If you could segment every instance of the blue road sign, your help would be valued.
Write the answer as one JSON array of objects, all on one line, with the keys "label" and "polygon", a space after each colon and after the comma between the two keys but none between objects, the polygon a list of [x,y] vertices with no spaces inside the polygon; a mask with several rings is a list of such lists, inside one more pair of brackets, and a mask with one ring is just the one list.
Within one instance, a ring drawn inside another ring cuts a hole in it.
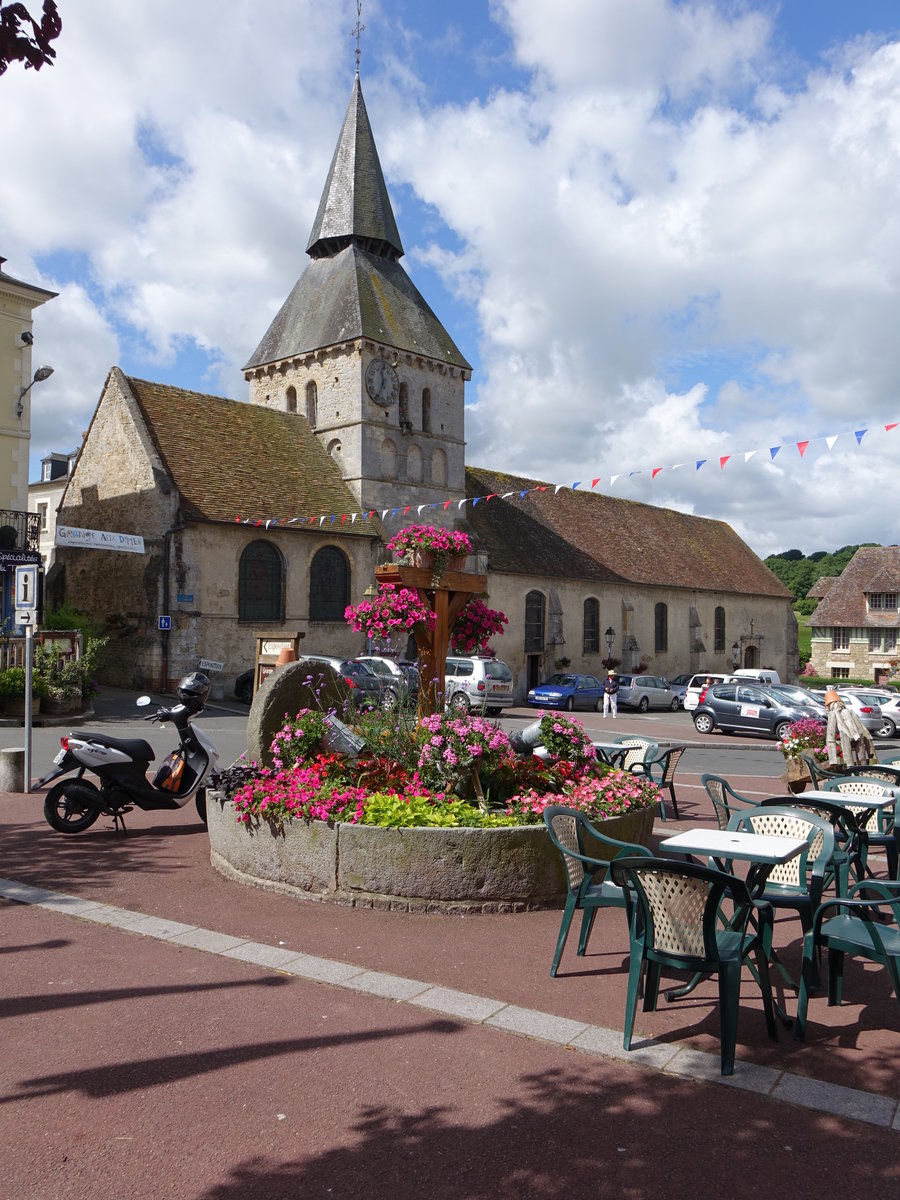
[{"label": "blue road sign", "polygon": [[158,629],[161,631],[167,631],[171,630],[171,625],[172,619],[170,615],[160,615],[158,618]]}]

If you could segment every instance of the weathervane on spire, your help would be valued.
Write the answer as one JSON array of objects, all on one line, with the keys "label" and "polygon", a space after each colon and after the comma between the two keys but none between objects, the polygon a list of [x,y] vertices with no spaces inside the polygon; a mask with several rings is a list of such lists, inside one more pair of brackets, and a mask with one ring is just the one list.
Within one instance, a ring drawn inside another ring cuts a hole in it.
[{"label": "weathervane on spire", "polygon": [[351,36],[355,36],[356,40],[355,58],[356,60],[356,74],[359,75],[360,61],[360,35],[366,29],[365,25],[361,23],[361,14],[362,0],[357,0],[356,4],[357,14],[357,21],[355,26],[351,31]]}]

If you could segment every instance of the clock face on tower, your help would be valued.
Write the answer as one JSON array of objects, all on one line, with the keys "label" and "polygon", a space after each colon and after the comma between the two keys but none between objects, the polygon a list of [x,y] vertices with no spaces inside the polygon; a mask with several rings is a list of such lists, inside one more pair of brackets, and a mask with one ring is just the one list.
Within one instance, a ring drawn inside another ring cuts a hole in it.
[{"label": "clock face on tower", "polygon": [[390,405],[396,401],[399,393],[399,383],[397,374],[392,365],[381,359],[375,358],[370,362],[365,375],[366,390],[374,402],[383,405]]}]

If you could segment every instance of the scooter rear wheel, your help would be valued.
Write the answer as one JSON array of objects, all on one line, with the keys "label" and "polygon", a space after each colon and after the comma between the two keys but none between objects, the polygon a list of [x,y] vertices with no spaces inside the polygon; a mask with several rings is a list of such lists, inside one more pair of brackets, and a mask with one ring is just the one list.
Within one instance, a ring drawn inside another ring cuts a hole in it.
[{"label": "scooter rear wheel", "polygon": [[50,790],[44,801],[44,816],[49,825],[56,831],[67,834],[76,834],[84,831],[94,824],[100,814],[100,809],[76,797],[68,798],[67,791],[85,791],[85,785],[74,780],[67,780],[59,783]]},{"label": "scooter rear wheel", "polygon": [[207,823],[207,803],[206,788],[201,788],[197,793],[195,797],[195,805],[197,813],[201,821],[206,825]]}]

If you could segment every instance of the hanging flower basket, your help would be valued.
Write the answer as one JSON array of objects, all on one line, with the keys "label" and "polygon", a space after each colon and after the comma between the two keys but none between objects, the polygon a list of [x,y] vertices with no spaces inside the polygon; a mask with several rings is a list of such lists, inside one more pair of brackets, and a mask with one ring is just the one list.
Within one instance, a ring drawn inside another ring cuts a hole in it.
[{"label": "hanging flower basket", "polygon": [[465,533],[432,526],[412,525],[399,531],[387,544],[387,548],[398,562],[433,571],[432,584],[437,586],[443,573],[448,570],[457,571],[464,568],[466,558],[472,551],[471,541]]},{"label": "hanging flower basket", "polygon": [[397,631],[409,635],[420,623],[430,630],[434,628],[436,617],[435,612],[422,601],[418,592],[412,589],[398,588],[391,584],[381,585],[377,596],[372,601],[364,600],[357,606],[349,606],[345,611],[345,618],[354,629],[373,639],[389,641]]}]

